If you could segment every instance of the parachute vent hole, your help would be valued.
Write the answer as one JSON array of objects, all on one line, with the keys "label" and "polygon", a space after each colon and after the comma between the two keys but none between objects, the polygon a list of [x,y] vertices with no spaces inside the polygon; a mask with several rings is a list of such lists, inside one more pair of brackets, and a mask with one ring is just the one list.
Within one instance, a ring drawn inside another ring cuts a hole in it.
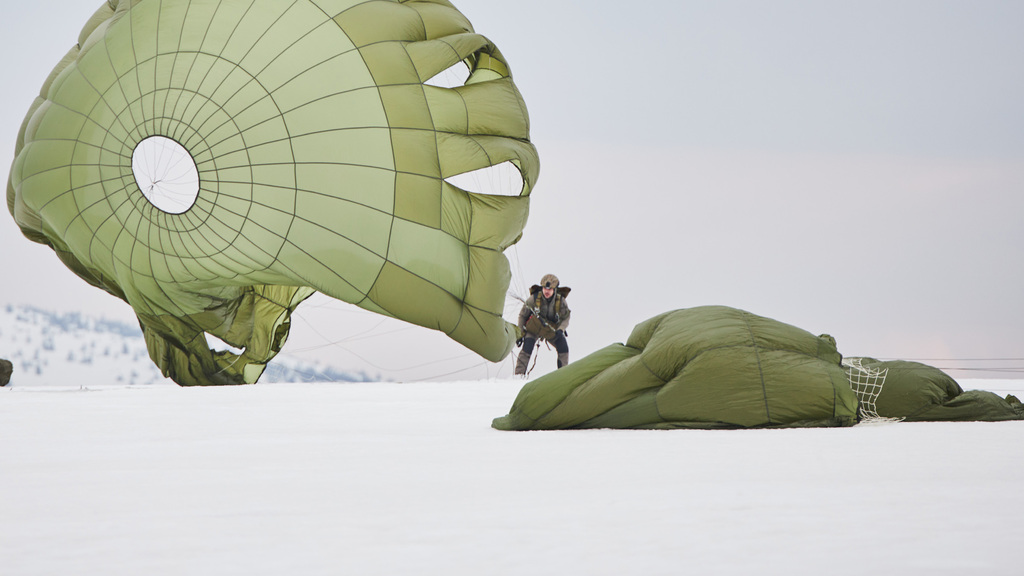
[{"label": "parachute vent hole", "polygon": [[196,202],[199,192],[199,174],[194,160],[188,151],[174,140],[161,136],[152,136],[139,142],[132,154],[132,171],[137,185],[148,201],[161,211],[172,214],[180,214],[189,210]]},{"label": "parachute vent hole", "polygon": [[428,79],[424,84],[437,87],[446,88],[454,88],[464,86],[470,74],[470,70],[466,63],[461,61]]},{"label": "parachute vent hole", "polygon": [[484,168],[449,177],[444,179],[449,183],[463,190],[479,194],[507,196],[521,196],[524,186],[524,182],[520,170],[511,162],[504,162],[497,165]]}]

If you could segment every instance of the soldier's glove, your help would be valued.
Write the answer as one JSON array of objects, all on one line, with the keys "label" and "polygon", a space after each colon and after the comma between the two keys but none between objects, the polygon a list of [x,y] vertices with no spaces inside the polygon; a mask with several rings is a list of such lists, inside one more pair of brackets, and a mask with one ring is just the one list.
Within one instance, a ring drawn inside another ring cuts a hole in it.
[{"label": "soldier's glove", "polygon": [[516,347],[521,347],[523,343],[523,339],[524,338],[520,337],[516,340]]}]

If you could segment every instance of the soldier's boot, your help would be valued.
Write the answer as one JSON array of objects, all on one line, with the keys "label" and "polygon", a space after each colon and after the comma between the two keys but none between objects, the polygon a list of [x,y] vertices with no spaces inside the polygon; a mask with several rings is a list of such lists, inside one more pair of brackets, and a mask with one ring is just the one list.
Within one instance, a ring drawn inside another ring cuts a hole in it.
[{"label": "soldier's boot", "polygon": [[525,376],[531,354],[524,347],[518,354],[514,374],[517,375]]},{"label": "soldier's boot", "polygon": [[557,368],[561,368],[565,366],[569,363],[569,355],[566,351],[566,353],[559,353],[557,357]]}]

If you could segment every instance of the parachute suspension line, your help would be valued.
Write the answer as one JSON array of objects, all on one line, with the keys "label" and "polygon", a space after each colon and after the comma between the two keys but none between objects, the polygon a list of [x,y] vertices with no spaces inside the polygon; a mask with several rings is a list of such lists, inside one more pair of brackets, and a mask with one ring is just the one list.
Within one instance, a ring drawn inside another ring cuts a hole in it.
[{"label": "parachute suspension line", "polygon": [[436,74],[432,77],[424,82],[424,84],[437,87],[450,89],[464,86],[470,75],[470,70],[468,64],[464,61],[459,61],[448,68]]},{"label": "parachute suspension line", "polygon": [[[411,366],[407,366],[400,368],[390,368],[378,365],[347,347],[342,344],[349,340],[341,340],[334,342],[328,342],[320,346],[303,348],[302,351],[306,351],[330,347],[334,347],[344,351],[377,370],[388,372],[399,372],[418,369],[433,365],[451,361],[476,356],[476,354],[472,352],[453,357],[438,359]],[[458,373],[472,368],[472,366],[466,368],[462,368],[451,373]],[[439,377],[441,376],[431,376],[420,380],[423,380]]]},{"label": "parachute suspension line", "polygon": [[[388,372],[398,372],[417,369],[436,364],[476,356],[474,353],[468,353],[453,357],[434,360],[417,365],[400,368],[389,368],[378,365],[343,345],[344,343],[356,342],[380,336],[415,329],[411,327],[404,327],[386,332],[374,334],[369,333],[378,328],[390,319],[385,318],[376,323],[373,327],[358,334],[335,340],[329,338],[325,335],[311,322],[301,314],[296,314],[292,317],[301,320],[311,331],[324,340],[324,343],[316,346],[309,346],[299,349],[290,349],[288,353],[299,353],[332,347],[340,349],[350,354],[375,369]],[[463,368],[453,373],[466,370],[470,368]]]},{"label": "parachute suspension line", "polygon": [[337,340],[333,340],[325,335],[311,322],[302,314],[297,311],[293,315],[293,319],[301,320],[310,330],[322,339],[326,343],[316,346],[305,347],[301,349],[291,350],[291,352],[302,352],[320,349],[326,347],[336,346],[348,350],[339,345],[342,343],[357,340],[376,329],[386,322],[388,318],[383,318],[372,327],[354,336],[350,336]]},{"label": "parachute suspension line", "polygon": [[[485,361],[480,363],[475,363],[466,367],[457,369],[453,371],[441,374],[418,378],[414,380],[409,380],[412,382],[422,382],[440,378],[444,378],[467,371],[487,363]],[[422,365],[425,366],[434,363],[440,362],[442,361],[437,361]],[[411,368],[417,368],[416,366]]]},{"label": "parachute suspension line", "polygon": [[1009,357],[1001,358],[909,358],[901,357],[899,358],[878,358],[881,360],[894,360],[917,361],[921,362],[930,361],[1024,361],[1024,358],[1013,358]]},{"label": "parachute suspension line", "polygon": [[[235,355],[231,362],[227,364],[215,372],[217,375],[228,372],[234,368],[241,359],[241,355],[245,352],[244,348],[236,348],[227,344],[220,339],[206,332],[205,334],[208,346],[213,352],[224,351],[230,352]],[[322,382],[331,381],[327,373],[320,370],[315,370],[307,373],[303,382]],[[273,361],[264,364],[264,372],[271,367]]]},{"label": "parachute suspension line", "polygon": [[539,339],[534,345],[534,349],[531,353],[532,359],[532,365],[528,369],[526,373],[526,377],[529,377],[536,365],[539,354],[536,353],[539,346]]},{"label": "parachute suspension line", "polygon": [[975,358],[879,358],[879,360],[900,360],[920,362],[936,362],[935,367],[945,371],[982,372],[1014,374],[1024,372],[1024,366],[1018,363],[1024,362],[1024,358],[1016,357]]},{"label": "parachute suspension line", "polygon": [[520,197],[525,185],[523,177],[518,168],[510,160],[468,172],[447,177],[444,181],[463,190],[482,195]]},{"label": "parachute suspension line", "polygon": [[[415,365],[397,369],[390,369],[392,372],[396,372],[420,369],[429,366],[471,357],[478,357],[474,352],[462,355],[434,360]],[[432,379],[439,378],[458,373],[464,372],[482,364],[481,362],[474,362],[473,364],[444,374],[437,374],[429,376],[417,378],[409,381],[427,381]],[[385,370],[389,369],[378,367],[378,369]]]},{"label": "parachute suspension line", "polygon": [[879,422],[898,422],[904,418],[891,418],[880,416],[877,412],[876,401],[882,390],[889,369],[872,368],[863,366],[861,358],[844,358],[842,363],[851,386],[858,399],[858,413],[862,422],[870,423]]},{"label": "parachute suspension line", "polygon": [[[527,292],[527,285],[523,276],[517,245],[512,245],[513,257],[510,261],[511,267],[511,281],[509,289],[509,295],[516,300],[523,301]],[[519,313],[517,308],[516,313]]]}]

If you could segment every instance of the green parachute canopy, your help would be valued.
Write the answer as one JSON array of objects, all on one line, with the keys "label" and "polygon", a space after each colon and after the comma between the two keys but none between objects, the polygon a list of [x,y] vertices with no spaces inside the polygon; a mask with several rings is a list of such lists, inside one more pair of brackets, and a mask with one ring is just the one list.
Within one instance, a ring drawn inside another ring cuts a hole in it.
[{"label": "green parachute canopy", "polygon": [[[76,44],[51,73],[23,122],[8,185],[8,207],[27,238],[51,246],[62,261],[81,278],[127,301],[139,317],[151,356],[166,374],[182,385],[253,383],[287,338],[290,313],[314,291],[444,333],[489,360],[499,361],[511,350],[515,328],[501,319],[510,273],[503,251],[521,237],[540,163],[530,139],[526,107],[501,53],[446,0],[299,0],[287,2],[247,0],[109,0],[88,20]],[[507,195],[481,194],[453,185],[454,177],[497,166],[510,167],[517,180]],[[455,66],[468,71],[467,80],[448,87],[431,84],[431,78]],[[209,350],[206,333],[244,351],[240,355]]]},{"label": "green parachute canopy", "polygon": [[543,430],[573,428],[700,428],[704,429],[850,426],[865,418],[890,418],[911,421],[999,421],[1024,419],[1024,405],[1011,394],[1004,398],[987,391],[963,391],[957,382],[936,367],[908,361],[880,361],[870,358],[842,358],[831,335],[816,336],[796,327],[729,307],[709,306],[667,312],[637,325],[625,344],[613,344],[559,370],[525,384],[507,415],[494,419],[492,427],[503,430]]},{"label": "green parachute canopy", "polygon": [[1013,395],[1001,397],[991,391],[975,390],[965,391],[953,378],[938,368],[917,362],[902,360],[883,361],[865,357],[852,357],[844,360],[851,385],[861,400],[862,413],[883,418],[897,418],[908,422],[931,421],[1003,421],[1024,419],[1024,405]]},{"label": "green parachute canopy", "polygon": [[799,328],[739,310],[718,305],[666,312],[636,326],[625,345],[613,344],[561,369],[525,384],[507,415],[494,420],[493,427],[504,430],[528,430],[576,428],[734,428],[844,426],[856,424],[858,400],[851,389],[832,338],[815,336]]}]

